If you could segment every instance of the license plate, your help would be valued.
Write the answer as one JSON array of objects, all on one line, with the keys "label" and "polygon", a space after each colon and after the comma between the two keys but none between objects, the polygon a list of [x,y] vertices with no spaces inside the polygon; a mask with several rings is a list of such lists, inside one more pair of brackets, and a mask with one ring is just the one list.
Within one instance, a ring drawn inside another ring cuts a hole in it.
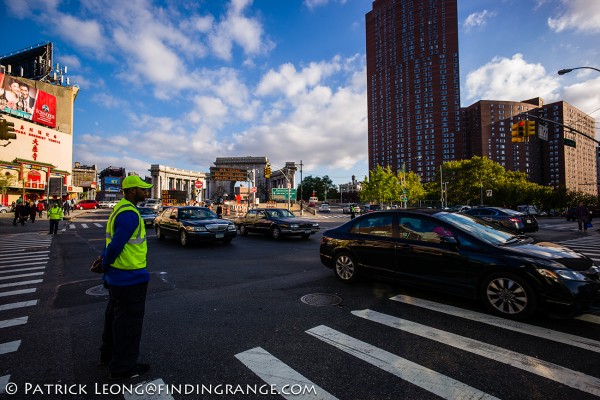
[{"label": "license plate", "polygon": [[525,223],[532,223],[532,220],[528,219],[524,220],[527,222]]},{"label": "license plate", "polygon": [[305,230],[304,232],[305,234],[309,234],[312,232],[309,230]]},{"label": "license plate", "polygon": [[224,233],[217,233],[215,236],[217,239],[224,238]]}]

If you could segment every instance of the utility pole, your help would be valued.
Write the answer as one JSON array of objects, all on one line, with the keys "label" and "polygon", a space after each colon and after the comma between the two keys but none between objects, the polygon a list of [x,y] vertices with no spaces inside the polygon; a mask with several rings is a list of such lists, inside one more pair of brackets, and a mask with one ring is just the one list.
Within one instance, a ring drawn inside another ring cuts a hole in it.
[{"label": "utility pole", "polygon": [[300,187],[300,215],[303,215],[303,183],[302,172],[302,168],[303,164],[301,159],[300,162],[300,180],[301,178]]}]

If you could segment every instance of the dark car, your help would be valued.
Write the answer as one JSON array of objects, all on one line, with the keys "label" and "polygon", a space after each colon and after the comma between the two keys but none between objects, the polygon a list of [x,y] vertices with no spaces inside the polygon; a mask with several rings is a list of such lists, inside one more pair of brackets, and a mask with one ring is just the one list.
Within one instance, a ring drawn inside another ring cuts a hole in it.
[{"label": "dark car", "polygon": [[[577,221],[577,209],[576,207],[572,207],[567,210],[564,214],[566,218],[567,221]],[[589,219],[591,222],[592,218],[596,216],[593,210],[589,211],[588,210],[589,215]]]},{"label": "dark car", "polygon": [[76,204],[73,208],[77,210],[88,209],[95,209],[99,208],[99,204],[98,201],[94,200],[82,200]]},{"label": "dark car", "polygon": [[291,212],[283,208],[270,208],[266,209],[255,209],[248,211],[246,215],[240,219],[236,220],[236,224],[242,236],[246,236],[249,232],[269,235],[274,239],[278,239],[282,236],[300,236],[303,238],[307,238],[311,235],[316,233],[319,229],[318,223],[298,218]]},{"label": "dark car", "polygon": [[381,209],[381,206],[378,204],[366,204],[360,208],[360,212],[361,214],[373,212],[382,210]]},{"label": "dark car", "polygon": [[537,220],[533,215],[526,215],[520,212],[509,209],[497,207],[478,207],[463,211],[463,213],[473,216],[478,217],[497,224],[505,228],[515,232],[537,232],[539,228]]},{"label": "dark car", "polygon": [[157,214],[152,208],[146,207],[137,207],[138,210],[146,226],[152,226],[154,225],[154,221],[157,216]]},{"label": "dark car", "polygon": [[237,236],[237,231],[234,223],[230,221],[217,218],[216,214],[207,208],[201,207],[184,206],[178,207],[172,206],[161,211],[154,221],[155,230],[158,239],[163,240],[166,236],[170,236],[178,238],[181,245],[186,247],[189,243],[190,239],[201,241],[220,241],[226,243],[230,243],[232,239]]},{"label": "dark car", "polygon": [[452,213],[435,210],[390,210],[363,215],[338,227],[324,232],[320,248],[321,263],[333,270],[337,278],[345,282],[355,281],[362,274],[374,274],[404,283],[480,300],[491,313],[513,319],[527,319],[539,308],[564,316],[575,316],[583,313],[600,311],[600,269],[589,257],[562,246],[548,242],[533,244],[532,238],[496,228],[496,225],[463,213]]}]

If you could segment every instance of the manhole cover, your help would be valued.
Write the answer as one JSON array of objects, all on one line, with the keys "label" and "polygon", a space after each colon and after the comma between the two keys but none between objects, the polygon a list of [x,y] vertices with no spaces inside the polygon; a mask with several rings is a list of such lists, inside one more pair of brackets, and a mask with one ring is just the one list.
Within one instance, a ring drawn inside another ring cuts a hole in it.
[{"label": "manhole cover", "polygon": [[95,296],[108,296],[109,294],[108,290],[102,285],[98,285],[89,289],[84,292],[88,295]]},{"label": "manhole cover", "polygon": [[317,293],[313,294],[304,295],[301,299],[302,302],[308,305],[317,306],[322,306],[337,305],[341,303],[342,299],[338,296],[330,294]]}]

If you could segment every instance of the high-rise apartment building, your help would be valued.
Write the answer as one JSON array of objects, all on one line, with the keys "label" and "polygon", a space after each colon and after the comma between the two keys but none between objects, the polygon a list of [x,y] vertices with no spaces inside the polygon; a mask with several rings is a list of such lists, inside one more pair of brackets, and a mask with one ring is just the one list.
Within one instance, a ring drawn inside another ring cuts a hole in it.
[{"label": "high-rise apartment building", "polygon": [[373,169],[378,165],[398,171],[405,165],[406,169],[416,172],[426,181],[434,180],[441,164],[444,162],[467,157],[461,127],[457,0],[374,0],[371,11],[366,14],[366,31],[369,169]]}]

